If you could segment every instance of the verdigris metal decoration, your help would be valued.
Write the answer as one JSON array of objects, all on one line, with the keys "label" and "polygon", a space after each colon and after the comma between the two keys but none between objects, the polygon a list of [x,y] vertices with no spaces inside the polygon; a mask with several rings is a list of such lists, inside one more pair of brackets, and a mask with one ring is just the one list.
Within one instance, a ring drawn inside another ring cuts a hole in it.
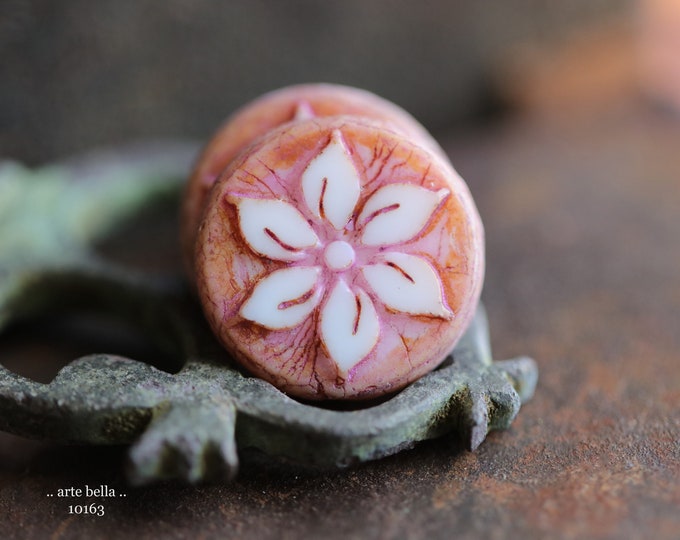
[{"label": "verdigris metal decoration", "polygon": [[462,340],[441,366],[387,400],[351,410],[337,410],[293,400],[263,380],[244,375],[230,364],[214,341],[183,281],[162,279],[103,260],[91,247],[158,199],[178,194],[194,146],[164,145],[152,149],[148,147],[33,171],[13,163],[0,164],[0,327],[68,307],[87,307],[131,323],[163,350],[185,362],[174,375],[136,360],[102,353],[77,359],[62,369],[50,384],[37,383],[0,366],[0,429],[19,435],[56,441],[98,444],[129,444],[129,479],[136,484],[176,478],[192,482],[230,478],[237,471],[238,453],[254,449],[300,463],[321,466],[345,466],[390,455],[426,439],[457,431],[471,450],[479,446],[490,430],[508,428],[522,404],[532,396],[537,379],[537,365],[528,358],[492,362],[486,318],[481,306]]}]

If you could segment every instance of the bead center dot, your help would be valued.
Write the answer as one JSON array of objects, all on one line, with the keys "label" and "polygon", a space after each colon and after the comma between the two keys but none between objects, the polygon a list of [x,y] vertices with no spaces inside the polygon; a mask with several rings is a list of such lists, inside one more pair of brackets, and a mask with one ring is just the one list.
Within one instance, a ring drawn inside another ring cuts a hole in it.
[{"label": "bead center dot", "polygon": [[342,271],[351,267],[355,261],[355,255],[354,250],[351,245],[344,241],[334,241],[327,246],[324,253],[324,259],[328,268],[333,271]]}]

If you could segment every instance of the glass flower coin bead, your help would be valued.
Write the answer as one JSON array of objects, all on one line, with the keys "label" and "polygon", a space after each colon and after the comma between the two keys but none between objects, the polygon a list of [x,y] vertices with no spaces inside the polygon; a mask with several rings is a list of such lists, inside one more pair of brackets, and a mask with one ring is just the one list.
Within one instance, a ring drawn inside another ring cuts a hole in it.
[{"label": "glass flower coin bead", "polygon": [[483,227],[467,187],[441,154],[381,122],[354,116],[333,116],[302,119],[281,125],[243,151],[219,178],[208,195],[195,243],[195,282],[208,321],[220,342],[245,368],[291,395],[306,399],[369,399],[394,392],[436,367],[449,353],[470,322],[479,299],[484,269]]}]

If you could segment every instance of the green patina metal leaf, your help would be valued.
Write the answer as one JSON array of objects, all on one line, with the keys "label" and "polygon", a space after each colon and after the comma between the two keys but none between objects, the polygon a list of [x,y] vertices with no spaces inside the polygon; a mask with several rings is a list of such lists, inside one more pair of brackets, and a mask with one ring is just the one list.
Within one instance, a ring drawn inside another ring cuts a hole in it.
[{"label": "green patina metal leaf", "polygon": [[237,470],[238,452],[254,449],[306,465],[343,466],[391,455],[420,441],[453,432],[462,436],[471,450],[480,445],[490,430],[508,428],[522,404],[532,396],[537,380],[537,365],[529,358],[492,362],[486,317],[481,305],[467,333],[443,365],[384,402],[353,410],[338,410],[297,402],[262,380],[242,375],[215,346],[194,302],[181,283],[158,279],[100,260],[91,245],[161,197],[179,191],[193,148],[178,145],[132,150],[111,157],[99,156],[83,162],[32,171],[11,162],[0,165],[0,278],[0,329],[11,321],[38,316],[46,310],[81,305],[84,299],[103,313],[127,320],[168,353],[185,362],[175,375],[141,362],[112,355],[92,355],[72,361],[48,384],[37,383],[0,366],[0,429],[24,436],[70,442],[101,444],[131,444],[128,474],[132,482],[143,483],[176,477],[192,482],[230,478]]}]

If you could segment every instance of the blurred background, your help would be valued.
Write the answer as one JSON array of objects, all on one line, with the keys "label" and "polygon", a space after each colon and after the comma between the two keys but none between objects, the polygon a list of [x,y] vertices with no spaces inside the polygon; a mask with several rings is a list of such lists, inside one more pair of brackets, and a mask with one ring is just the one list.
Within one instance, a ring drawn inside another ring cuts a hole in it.
[{"label": "blurred background", "polygon": [[629,89],[634,76],[649,68],[641,82],[661,92],[679,92],[678,57],[664,59],[675,68],[675,79],[664,89],[656,78],[663,58],[638,63],[640,53],[655,46],[649,41],[661,37],[669,23],[668,13],[679,10],[674,0],[571,0],[565,3],[542,0],[483,1],[431,0],[422,3],[403,0],[286,1],[140,0],[2,0],[0,7],[0,154],[35,164],[98,146],[151,137],[205,139],[233,109],[266,91],[293,83],[326,81],[366,88],[403,106],[437,134],[457,126],[482,121],[529,104],[562,105],[565,99],[592,99]]}]

